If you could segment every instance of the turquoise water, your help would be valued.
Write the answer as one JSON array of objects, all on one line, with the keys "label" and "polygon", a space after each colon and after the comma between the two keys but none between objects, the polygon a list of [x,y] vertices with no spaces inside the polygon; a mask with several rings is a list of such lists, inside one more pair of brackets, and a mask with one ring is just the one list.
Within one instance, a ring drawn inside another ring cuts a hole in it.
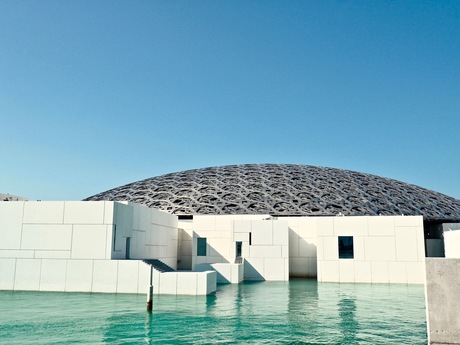
[{"label": "turquoise water", "polygon": [[274,282],[246,283],[238,285],[220,285],[215,295],[197,297],[185,296],[162,296],[154,298],[154,311],[150,314],[145,311],[146,297],[140,295],[67,293],[0,292],[0,343],[5,344],[213,344],[427,344],[423,286],[412,285],[346,284],[325,283],[319,284],[315,281],[295,280],[288,282]]}]

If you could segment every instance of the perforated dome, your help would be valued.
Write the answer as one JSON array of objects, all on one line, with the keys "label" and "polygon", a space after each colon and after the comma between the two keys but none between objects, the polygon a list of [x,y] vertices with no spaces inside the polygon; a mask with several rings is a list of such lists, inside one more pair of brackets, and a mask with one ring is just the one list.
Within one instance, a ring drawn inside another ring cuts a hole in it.
[{"label": "perforated dome", "polygon": [[410,184],[369,174],[332,168],[301,165],[279,164],[249,164],[213,167],[172,173],[128,184],[90,197],[85,200],[131,201],[178,215],[211,214],[217,215],[228,214],[258,214],[318,216],[343,214],[344,215],[423,215],[426,220],[444,220],[453,221],[460,220],[460,200]]}]

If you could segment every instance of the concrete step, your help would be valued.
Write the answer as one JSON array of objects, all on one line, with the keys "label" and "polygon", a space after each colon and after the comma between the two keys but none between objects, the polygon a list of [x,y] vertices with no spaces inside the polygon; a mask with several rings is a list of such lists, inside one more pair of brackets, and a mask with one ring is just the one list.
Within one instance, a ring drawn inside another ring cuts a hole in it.
[{"label": "concrete step", "polygon": [[147,259],[143,260],[143,262],[149,265],[153,266],[153,268],[160,272],[174,272],[175,270],[171,267],[160,260],[158,259]]}]

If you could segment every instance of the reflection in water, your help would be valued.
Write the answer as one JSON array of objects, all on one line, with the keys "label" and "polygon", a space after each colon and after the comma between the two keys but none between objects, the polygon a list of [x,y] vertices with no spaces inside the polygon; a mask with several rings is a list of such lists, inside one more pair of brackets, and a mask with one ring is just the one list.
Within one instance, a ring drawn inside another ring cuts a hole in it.
[{"label": "reflection in water", "polygon": [[216,305],[216,294],[212,294],[207,296],[206,297],[206,308],[209,310],[215,307]]},{"label": "reflection in water", "polygon": [[288,282],[266,282],[235,285],[220,285],[216,294],[209,296],[156,296],[152,313],[146,313],[145,296],[100,294],[71,294],[0,292],[0,338],[4,343],[15,345],[32,343],[39,344],[205,344],[213,343],[234,344],[258,343],[263,344],[426,344],[426,334],[423,286],[318,283],[306,280],[296,280]]},{"label": "reflection in water", "polygon": [[289,298],[287,315],[289,322],[289,331],[290,335],[294,335],[298,342],[306,342],[314,340],[317,336],[315,334],[319,326],[318,313],[318,285],[316,281],[301,279],[295,279],[289,285]]},{"label": "reflection in water", "polygon": [[154,318],[152,316],[152,312],[146,312],[146,318],[144,326],[144,331],[145,335],[144,339],[145,339],[144,343],[147,344],[151,344],[153,343],[154,335],[153,331],[154,327],[153,320],[154,322]]},{"label": "reflection in water", "polygon": [[343,337],[341,343],[342,344],[356,344],[356,335],[358,331],[358,323],[355,318],[356,308],[355,298],[346,297],[342,297],[338,303],[340,320],[339,325]]}]

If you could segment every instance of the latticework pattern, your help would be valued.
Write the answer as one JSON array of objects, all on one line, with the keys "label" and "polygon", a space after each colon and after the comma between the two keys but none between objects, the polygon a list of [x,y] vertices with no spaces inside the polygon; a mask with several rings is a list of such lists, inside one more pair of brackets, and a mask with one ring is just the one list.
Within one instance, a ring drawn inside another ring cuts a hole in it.
[{"label": "latticework pattern", "polygon": [[281,164],[247,164],[206,168],[173,173],[147,179],[122,186],[93,196],[85,200],[131,201],[179,215],[208,214],[256,214],[316,216],[341,214],[346,215],[422,215],[429,220],[460,220],[460,200],[410,184],[378,176],[345,170],[323,167]]}]

